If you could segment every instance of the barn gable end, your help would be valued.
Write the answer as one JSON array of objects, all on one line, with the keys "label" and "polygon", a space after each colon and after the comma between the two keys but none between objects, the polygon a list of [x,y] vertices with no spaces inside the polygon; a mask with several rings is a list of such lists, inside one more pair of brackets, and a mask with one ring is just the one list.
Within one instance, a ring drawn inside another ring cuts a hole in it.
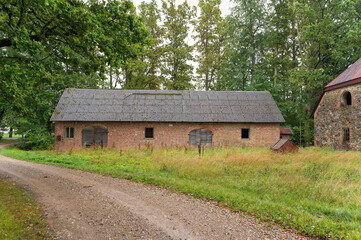
[{"label": "barn gable end", "polygon": [[361,58],[339,76],[325,87],[322,95],[318,103],[313,112],[315,137],[315,146],[326,147],[330,147],[334,149],[357,150],[361,151]]}]

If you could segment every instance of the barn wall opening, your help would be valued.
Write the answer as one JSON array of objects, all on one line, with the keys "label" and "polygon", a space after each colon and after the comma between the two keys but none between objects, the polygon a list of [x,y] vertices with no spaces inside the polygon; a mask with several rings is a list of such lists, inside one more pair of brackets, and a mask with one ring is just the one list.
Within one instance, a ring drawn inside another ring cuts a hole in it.
[{"label": "barn wall opening", "polygon": [[212,147],[212,138],[213,134],[212,131],[211,131],[207,129],[195,129],[189,132],[189,143],[190,145],[199,146],[199,145],[208,147]]},{"label": "barn wall opening", "polygon": [[90,147],[95,145],[103,147],[106,147],[108,143],[108,132],[107,128],[100,126],[89,126],[91,127],[86,127],[82,129],[82,146],[86,147]]},{"label": "barn wall opening", "polygon": [[348,106],[352,105],[352,96],[350,92],[348,91],[346,91],[342,94],[341,99],[341,105],[344,106]]},{"label": "barn wall opening", "polygon": [[241,131],[241,135],[242,139],[249,139],[249,135],[250,129],[248,128],[242,128]]},{"label": "barn wall opening", "polygon": [[154,138],[154,128],[152,128],[146,127],[145,130],[145,138],[152,139]]},{"label": "barn wall opening", "polygon": [[348,143],[350,140],[350,129],[348,128],[343,128],[343,143]]}]

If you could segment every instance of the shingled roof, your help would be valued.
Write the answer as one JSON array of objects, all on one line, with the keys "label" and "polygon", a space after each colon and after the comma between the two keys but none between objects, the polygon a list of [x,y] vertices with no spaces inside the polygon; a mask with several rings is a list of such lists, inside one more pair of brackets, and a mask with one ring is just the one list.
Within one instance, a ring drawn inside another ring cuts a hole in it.
[{"label": "shingled roof", "polygon": [[283,135],[292,135],[293,133],[292,129],[289,127],[280,127],[280,134]]},{"label": "shingled roof", "polygon": [[357,83],[361,82],[361,58],[349,67],[342,73],[325,87],[323,91],[328,91],[337,88]]},{"label": "shingled roof", "polygon": [[284,119],[275,102],[269,92],[211,91],[187,91],[141,90],[128,90],[80,89],[68,88],[64,92],[51,118],[51,121],[116,121],[139,122],[230,122],[259,123],[284,122]]}]

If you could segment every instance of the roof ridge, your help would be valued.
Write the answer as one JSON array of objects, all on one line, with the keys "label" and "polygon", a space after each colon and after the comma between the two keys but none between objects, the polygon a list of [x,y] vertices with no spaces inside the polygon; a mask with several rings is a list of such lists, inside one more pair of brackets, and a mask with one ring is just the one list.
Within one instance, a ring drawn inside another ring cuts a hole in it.
[{"label": "roof ridge", "polygon": [[115,89],[94,88],[66,88],[67,91],[67,89],[80,90],[97,90],[116,91],[153,91],[164,92],[168,91],[179,92],[202,92],[206,93],[213,92],[221,92],[234,93],[238,92],[253,93],[268,93],[270,92],[265,90],[263,91],[228,91],[224,90],[218,91],[210,90],[212,91],[198,90],[176,90],[158,89],[123,89],[119,88]]}]

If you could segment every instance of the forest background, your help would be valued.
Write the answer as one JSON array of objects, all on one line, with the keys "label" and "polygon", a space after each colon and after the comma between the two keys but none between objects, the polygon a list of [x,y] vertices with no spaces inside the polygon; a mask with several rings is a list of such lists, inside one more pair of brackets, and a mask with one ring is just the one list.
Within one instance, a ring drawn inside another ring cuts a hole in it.
[{"label": "forest background", "polygon": [[302,147],[313,143],[313,124],[310,115],[325,86],[361,56],[361,0],[234,0],[229,14],[223,17],[220,7],[221,0],[199,0],[198,6],[191,6],[185,1],[179,4],[172,0],[142,2],[135,8],[132,2],[111,0],[102,1],[56,0],[3,0],[0,4],[0,122],[27,137],[27,148],[43,148],[51,145],[53,128],[50,118],[65,87],[79,88],[167,89],[184,90],[270,91],[286,121],[284,125],[292,127],[294,134],[292,140]]}]

